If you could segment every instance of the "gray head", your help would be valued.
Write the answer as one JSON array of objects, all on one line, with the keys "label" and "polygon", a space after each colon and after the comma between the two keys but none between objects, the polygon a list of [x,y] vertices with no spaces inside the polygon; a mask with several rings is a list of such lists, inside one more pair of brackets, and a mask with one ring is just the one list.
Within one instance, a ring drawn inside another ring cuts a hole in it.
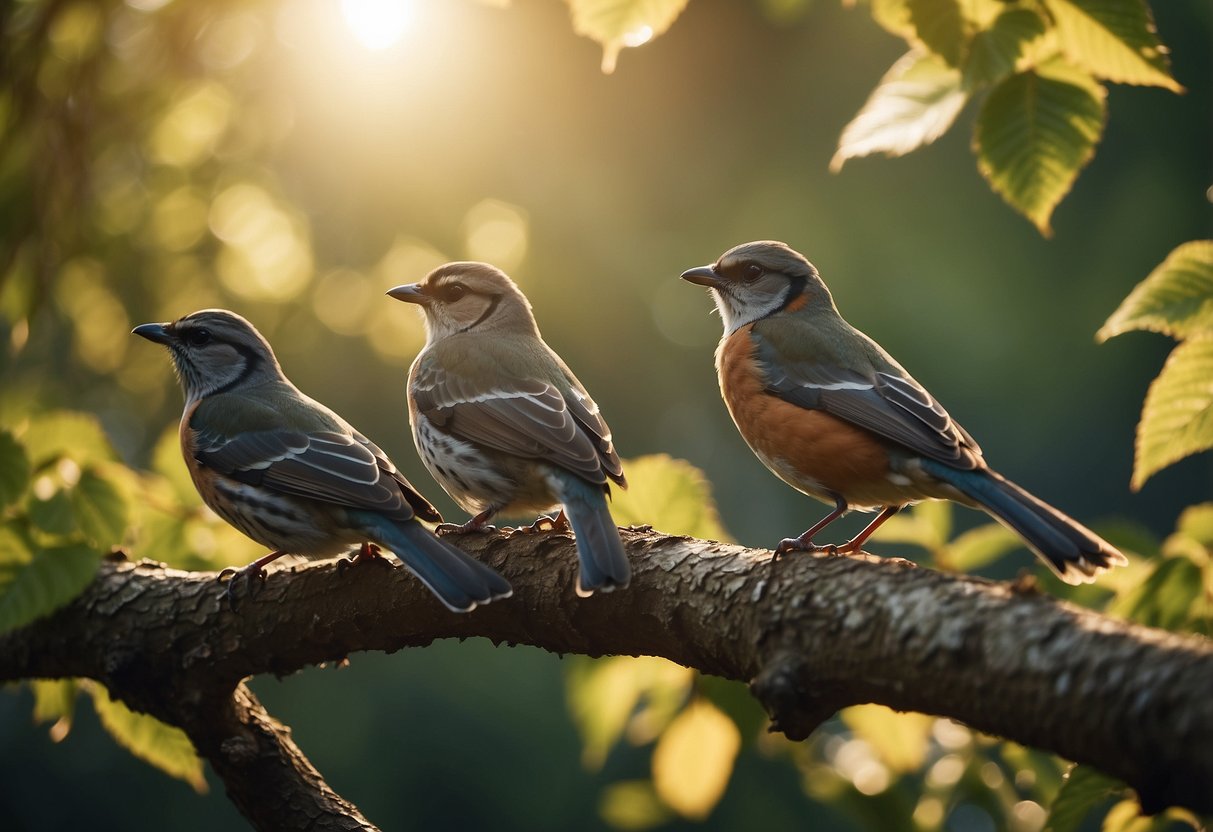
[{"label": "gray head", "polygon": [[170,323],[147,323],[134,328],[133,333],[167,347],[186,397],[187,404],[206,396],[265,381],[283,379],[283,374],[269,344],[250,322],[235,313],[220,309],[209,309],[196,312]]},{"label": "gray head", "polygon": [[472,332],[479,334],[521,333],[539,335],[529,301],[507,275],[492,265],[478,262],[452,262],[433,270],[419,283],[403,285],[389,290],[387,294],[399,300],[419,305],[424,313],[428,339],[431,343],[459,333]]},{"label": "gray head", "polygon": [[833,309],[833,299],[815,267],[802,255],[782,242],[772,241],[756,241],[735,246],[724,253],[713,265],[691,268],[681,275],[683,280],[710,288],[723,320],[726,335],[749,323],[784,311],[792,313],[823,308]]}]

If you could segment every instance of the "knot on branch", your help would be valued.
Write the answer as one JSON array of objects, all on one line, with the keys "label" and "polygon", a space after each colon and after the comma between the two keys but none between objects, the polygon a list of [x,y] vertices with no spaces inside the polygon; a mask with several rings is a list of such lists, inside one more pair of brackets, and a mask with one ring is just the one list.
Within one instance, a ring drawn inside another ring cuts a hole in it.
[{"label": "knot on branch", "polygon": [[807,662],[798,654],[786,650],[775,653],[763,666],[760,672],[748,685],[752,693],[764,707],[771,720],[770,732],[783,732],[789,739],[796,741],[805,739],[841,708],[849,704],[833,684],[815,684],[809,673]]}]

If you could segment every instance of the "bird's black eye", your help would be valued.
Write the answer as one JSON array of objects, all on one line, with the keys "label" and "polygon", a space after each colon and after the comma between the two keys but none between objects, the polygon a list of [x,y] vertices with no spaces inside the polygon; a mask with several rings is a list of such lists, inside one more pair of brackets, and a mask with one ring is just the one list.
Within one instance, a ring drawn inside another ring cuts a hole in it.
[{"label": "bird's black eye", "polygon": [[763,275],[764,271],[758,264],[752,263],[746,265],[743,271],[743,279],[748,282],[756,280]]},{"label": "bird's black eye", "polygon": [[211,332],[205,328],[190,329],[185,336],[185,339],[191,347],[201,347],[211,342],[212,338]]},{"label": "bird's black eye", "polygon": [[441,291],[441,296],[444,301],[450,303],[458,301],[465,295],[466,291],[465,287],[459,283],[452,283],[443,287]]}]

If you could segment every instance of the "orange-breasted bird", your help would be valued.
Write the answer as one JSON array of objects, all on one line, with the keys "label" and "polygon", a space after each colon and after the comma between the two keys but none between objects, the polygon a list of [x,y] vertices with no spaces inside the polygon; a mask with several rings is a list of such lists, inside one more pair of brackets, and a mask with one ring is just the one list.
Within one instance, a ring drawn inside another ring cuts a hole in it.
[{"label": "orange-breasted bird", "polygon": [[438,511],[404,478],[384,452],[333,411],[304,394],[286,378],[267,341],[246,319],[227,310],[212,309],[196,312],[171,323],[149,323],[136,327],[132,332],[168,348],[186,398],[179,434],[184,458],[195,485],[206,504],[231,525],[273,551],[236,573],[250,581],[264,577],[264,565],[287,553],[316,559],[333,556],[353,545],[361,545],[362,557],[372,556],[372,543],[390,549],[450,610],[462,612],[511,594],[510,584],[494,570],[432,534],[418,520],[441,521]]},{"label": "orange-breasted bird", "polygon": [[[832,511],[798,537],[781,540],[775,554],[793,550],[856,552],[878,526],[907,505],[926,499],[946,499],[982,509],[1015,532],[1067,583],[1085,583],[1112,566],[1128,563],[1122,554],[1093,532],[990,469],[974,439],[881,346],[843,320],[816,268],[805,257],[781,242],[759,241],[739,245],[725,252],[713,265],[688,269],[681,278],[710,289],[723,321],[724,335],[715,354],[720,387],[731,417],[751,449],[772,472],[797,490],[834,506]],[[881,512],[864,530],[839,547],[814,544],[814,537],[850,509]]]},{"label": "orange-breasted bird", "polygon": [[580,565],[577,594],[583,596],[628,585],[631,570],[607,503],[610,481],[626,488],[621,462],[613,445],[611,432],[592,398],[559,356],[542,340],[528,300],[508,276],[490,264],[455,261],[433,270],[420,283],[398,286],[387,293],[395,299],[416,304],[423,310],[428,341],[410,368],[408,387],[409,414],[415,443],[426,468],[460,506],[475,515],[463,528],[483,530],[494,515],[550,510],[559,504],[563,511],[551,521],[559,528],[567,517],[575,535]]}]

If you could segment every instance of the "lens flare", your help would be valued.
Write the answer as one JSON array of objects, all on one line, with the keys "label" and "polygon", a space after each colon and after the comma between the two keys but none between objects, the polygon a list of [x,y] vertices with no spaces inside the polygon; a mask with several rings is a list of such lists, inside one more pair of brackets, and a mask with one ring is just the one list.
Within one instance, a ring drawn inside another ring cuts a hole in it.
[{"label": "lens flare", "polygon": [[411,20],[410,3],[405,0],[341,0],[342,13],[349,28],[359,42],[368,49],[377,51],[386,49],[397,43],[403,36]]}]

